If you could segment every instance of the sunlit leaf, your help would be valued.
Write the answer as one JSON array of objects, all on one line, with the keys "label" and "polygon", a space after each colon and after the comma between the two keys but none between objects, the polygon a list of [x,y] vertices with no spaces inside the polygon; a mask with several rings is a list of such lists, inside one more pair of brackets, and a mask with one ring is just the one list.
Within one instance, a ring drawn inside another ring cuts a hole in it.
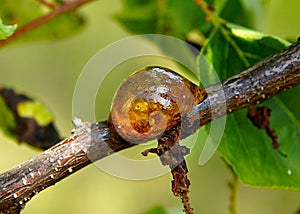
[{"label": "sunlit leaf", "polygon": [[3,40],[7,38],[13,34],[17,27],[17,25],[4,25],[1,19],[0,20],[0,40]]},{"label": "sunlit leaf", "polygon": [[25,101],[18,104],[17,109],[20,117],[34,118],[37,121],[38,125],[44,126],[47,125],[53,121],[53,116],[49,110],[41,103],[38,101]]},{"label": "sunlit leaf", "polygon": [[13,90],[2,87],[0,90],[0,128],[7,136],[17,140],[20,142],[25,142],[37,148],[46,149],[59,142],[60,138],[58,133],[55,128],[53,123],[54,117],[51,113],[42,103],[27,96],[23,94],[17,93]]},{"label": "sunlit leaf", "polygon": [[[287,158],[283,157],[279,152],[272,148],[272,142],[265,132],[252,125],[251,121],[246,118],[247,110],[242,110],[227,117],[226,129],[221,144],[219,148],[219,152],[232,167],[243,183],[256,186],[300,190],[300,129],[300,114],[297,107],[297,102],[296,98],[300,92],[300,88],[296,87],[262,104],[272,109],[271,126],[276,132],[279,138],[280,150],[289,156]],[[289,44],[280,38],[269,36],[234,25],[228,25],[228,28],[223,27],[216,31],[202,51],[208,59],[213,65],[221,80],[238,73],[247,67],[277,52]]]}]

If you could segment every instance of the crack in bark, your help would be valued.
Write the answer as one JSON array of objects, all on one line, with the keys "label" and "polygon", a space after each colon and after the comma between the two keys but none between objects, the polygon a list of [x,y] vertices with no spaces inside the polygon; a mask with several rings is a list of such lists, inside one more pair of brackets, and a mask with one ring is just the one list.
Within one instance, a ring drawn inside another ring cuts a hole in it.
[{"label": "crack in bark", "polygon": [[[68,138],[35,157],[23,163],[16,167],[5,172],[0,175],[0,213],[19,213],[28,201],[39,192],[65,178],[94,161],[98,160],[121,150],[134,146],[135,144],[125,141],[114,135],[110,130],[106,121],[96,123],[85,123],[89,128],[81,128]],[[207,87],[208,97],[202,102],[193,108],[183,120],[187,127],[182,127],[185,131],[181,139],[188,136],[196,131],[200,127],[195,125],[197,123],[201,126],[227,114],[234,112],[240,109],[255,105],[295,86],[300,83],[300,43],[298,42],[240,73],[217,84]],[[220,109],[219,97],[225,93],[225,103],[227,110],[222,112]],[[213,119],[211,111],[216,112]],[[236,91],[240,94],[237,96]]]}]

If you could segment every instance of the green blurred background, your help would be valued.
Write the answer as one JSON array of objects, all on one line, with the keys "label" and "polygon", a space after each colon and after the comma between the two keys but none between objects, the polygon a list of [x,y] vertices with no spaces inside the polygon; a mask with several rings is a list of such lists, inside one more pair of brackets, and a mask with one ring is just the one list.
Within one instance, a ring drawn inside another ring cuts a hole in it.
[{"label": "green blurred background", "polygon": [[[104,47],[120,39],[130,36],[112,17],[123,8],[120,0],[111,1],[107,0],[101,0],[83,6],[80,11],[85,14],[88,22],[86,28],[79,33],[67,39],[56,41],[42,41],[26,43],[12,44],[0,50],[0,62],[1,84],[15,87],[41,100],[52,110],[56,117],[56,123],[62,135],[68,136],[72,128],[72,97],[76,81],[83,67],[92,56]],[[31,200],[26,207],[23,214],[46,213],[97,213],[120,214],[125,213],[140,214],[155,206],[161,205],[170,213],[181,213],[182,207],[179,199],[174,197],[171,192],[171,175],[167,174],[158,178],[145,181],[131,181],[117,178],[107,174],[93,165],[90,165],[64,180],[40,193]],[[191,180],[191,201],[196,213],[229,213],[229,191],[228,184],[231,180],[231,176],[222,160],[216,155],[204,166],[197,165],[202,145],[197,145],[190,156],[188,156],[189,176]],[[247,0],[247,5],[254,13],[256,29],[271,34],[287,38],[294,38],[300,35],[300,20],[299,15],[300,1],[286,0],[265,0],[263,8],[258,0]],[[246,187],[241,185],[238,194],[238,214],[295,213],[300,206],[300,193],[294,192],[261,189]],[[4,171],[39,154],[39,152],[25,145],[19,145],[0,134],[0,172]],[[200,132],[200,138],[204,137],[204,133]]]}]

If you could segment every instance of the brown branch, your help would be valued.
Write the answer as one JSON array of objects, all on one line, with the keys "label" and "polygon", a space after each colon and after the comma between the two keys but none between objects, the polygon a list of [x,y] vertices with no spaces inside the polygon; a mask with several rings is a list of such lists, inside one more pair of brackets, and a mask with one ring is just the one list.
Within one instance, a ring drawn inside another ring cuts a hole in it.
[{"label": "brown branch", "polygon": [[134,145],[123,141],[116,140],[116,138],[111,135],[106,121],[99,123],[83,123],[82,127],[76,130],[73,135],[54,146],[32,159],[23,163],[16,167],[0,175],[0,213],[18,213],[33,196],[44,189],[52,185],[94,161],[105,157],[113,153]]},{"label": "brown branch", "polygon": [[[98,123],[84,123],[76,129],[74,134],[60,143],[37,156],[0,175],[0,213],[18,213],[35,194],[63,179],[78,170],[84,167],[92,162],[105,157],[115,152],[131,147],[135,145],[127,142],[121,139],[111,132],[106,121]],[[296,85],[300,84],[300,42],[298,42],[281,51],[273,56],[226,80],[218,84],[207,87],[208,97],[201,103],[196,106],[185,118],[186,130],[184,138],[196,131],[200,127],[193,124],[200,124],[200,126],[225,115],[261,102],[289,89]],[[221,105],[226,105],[224,110]]]},{"label": "brown branch", "polygon": [[206,89],[208,96],[205,100],[196,106],[194,108],[186,117],[186,121],[182,124],[187,127],[182,127],[185,131],[181,137],[187,137],[196,131],[200,127],[193,125],[196,124],[204,125],[215,119],[219,118],[225,115],[260,103],[299,84],[300,82],[300,39],[298,42],[284,49],[278,53],[254,65],[242,72],[214,85],[208,86]]},{"label": "brown branch", "polygon": [[14,34],[5,40],[1,40],[0,43],[0,47],[1,47],[10,42],[21,36],[46,23],[50,21],[59,16],[72,11],[84,4],[93,1],[91,0],[75,0],[73,1],[69,1],[59,6],[55,7],[52,11],[45,15],[27,24],[16,30]]}]

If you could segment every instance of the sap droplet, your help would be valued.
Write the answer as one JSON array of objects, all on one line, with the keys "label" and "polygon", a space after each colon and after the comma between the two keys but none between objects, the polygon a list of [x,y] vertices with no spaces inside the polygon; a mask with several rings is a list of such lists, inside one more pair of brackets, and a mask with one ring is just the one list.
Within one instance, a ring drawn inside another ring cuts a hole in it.
[{"label": "sap droplet", "polygon": [[91,132],[91,128],[90,127],[86,127],[85,130],[88,134],[89,133]]},{"label": "sap droplet", "polygon": [[30,175],[33,179],[34,177],[34,173],[31,172]]},{"label": "sap droplet", "polygon": [[144,142],[153,139],[155,139],[166,130],[180,123],[180,118],[187,113],[197,104],[203,101],[207,96],[206,91],[197,86],[178,74],[166,68],[158,67],[147,67],[133,74],[126,79],[119,88],[114,97],[108,122],[110,127],[114,129],[121,137],[131,142]]},{"label": "sap droplet", "polygon": [[76,117],[74,118],[73,118],[72,122],[75,127],[75,129],[82,127],[83,123],[81,119]]},{"label": "sap droplet", "polygon": [[82,152],[86,154],[88,150],[86,150],[88,149],[83,147],[82,150]]},{"label": "sap droplet", "polygon": [[22,181],[23,185],[27,185],[27,180],[24,178],[22,178]]},{"label": "sap droplet", "polygon": [[287,173],[289,174],[287,175],[292,175],[292,170],[290,169],[288,169]]},{"label": "sap droplet", "polygon": [[273,71],[272,70],[268,70],[265,72],[266,76],[268,76],[273,75]]}]

